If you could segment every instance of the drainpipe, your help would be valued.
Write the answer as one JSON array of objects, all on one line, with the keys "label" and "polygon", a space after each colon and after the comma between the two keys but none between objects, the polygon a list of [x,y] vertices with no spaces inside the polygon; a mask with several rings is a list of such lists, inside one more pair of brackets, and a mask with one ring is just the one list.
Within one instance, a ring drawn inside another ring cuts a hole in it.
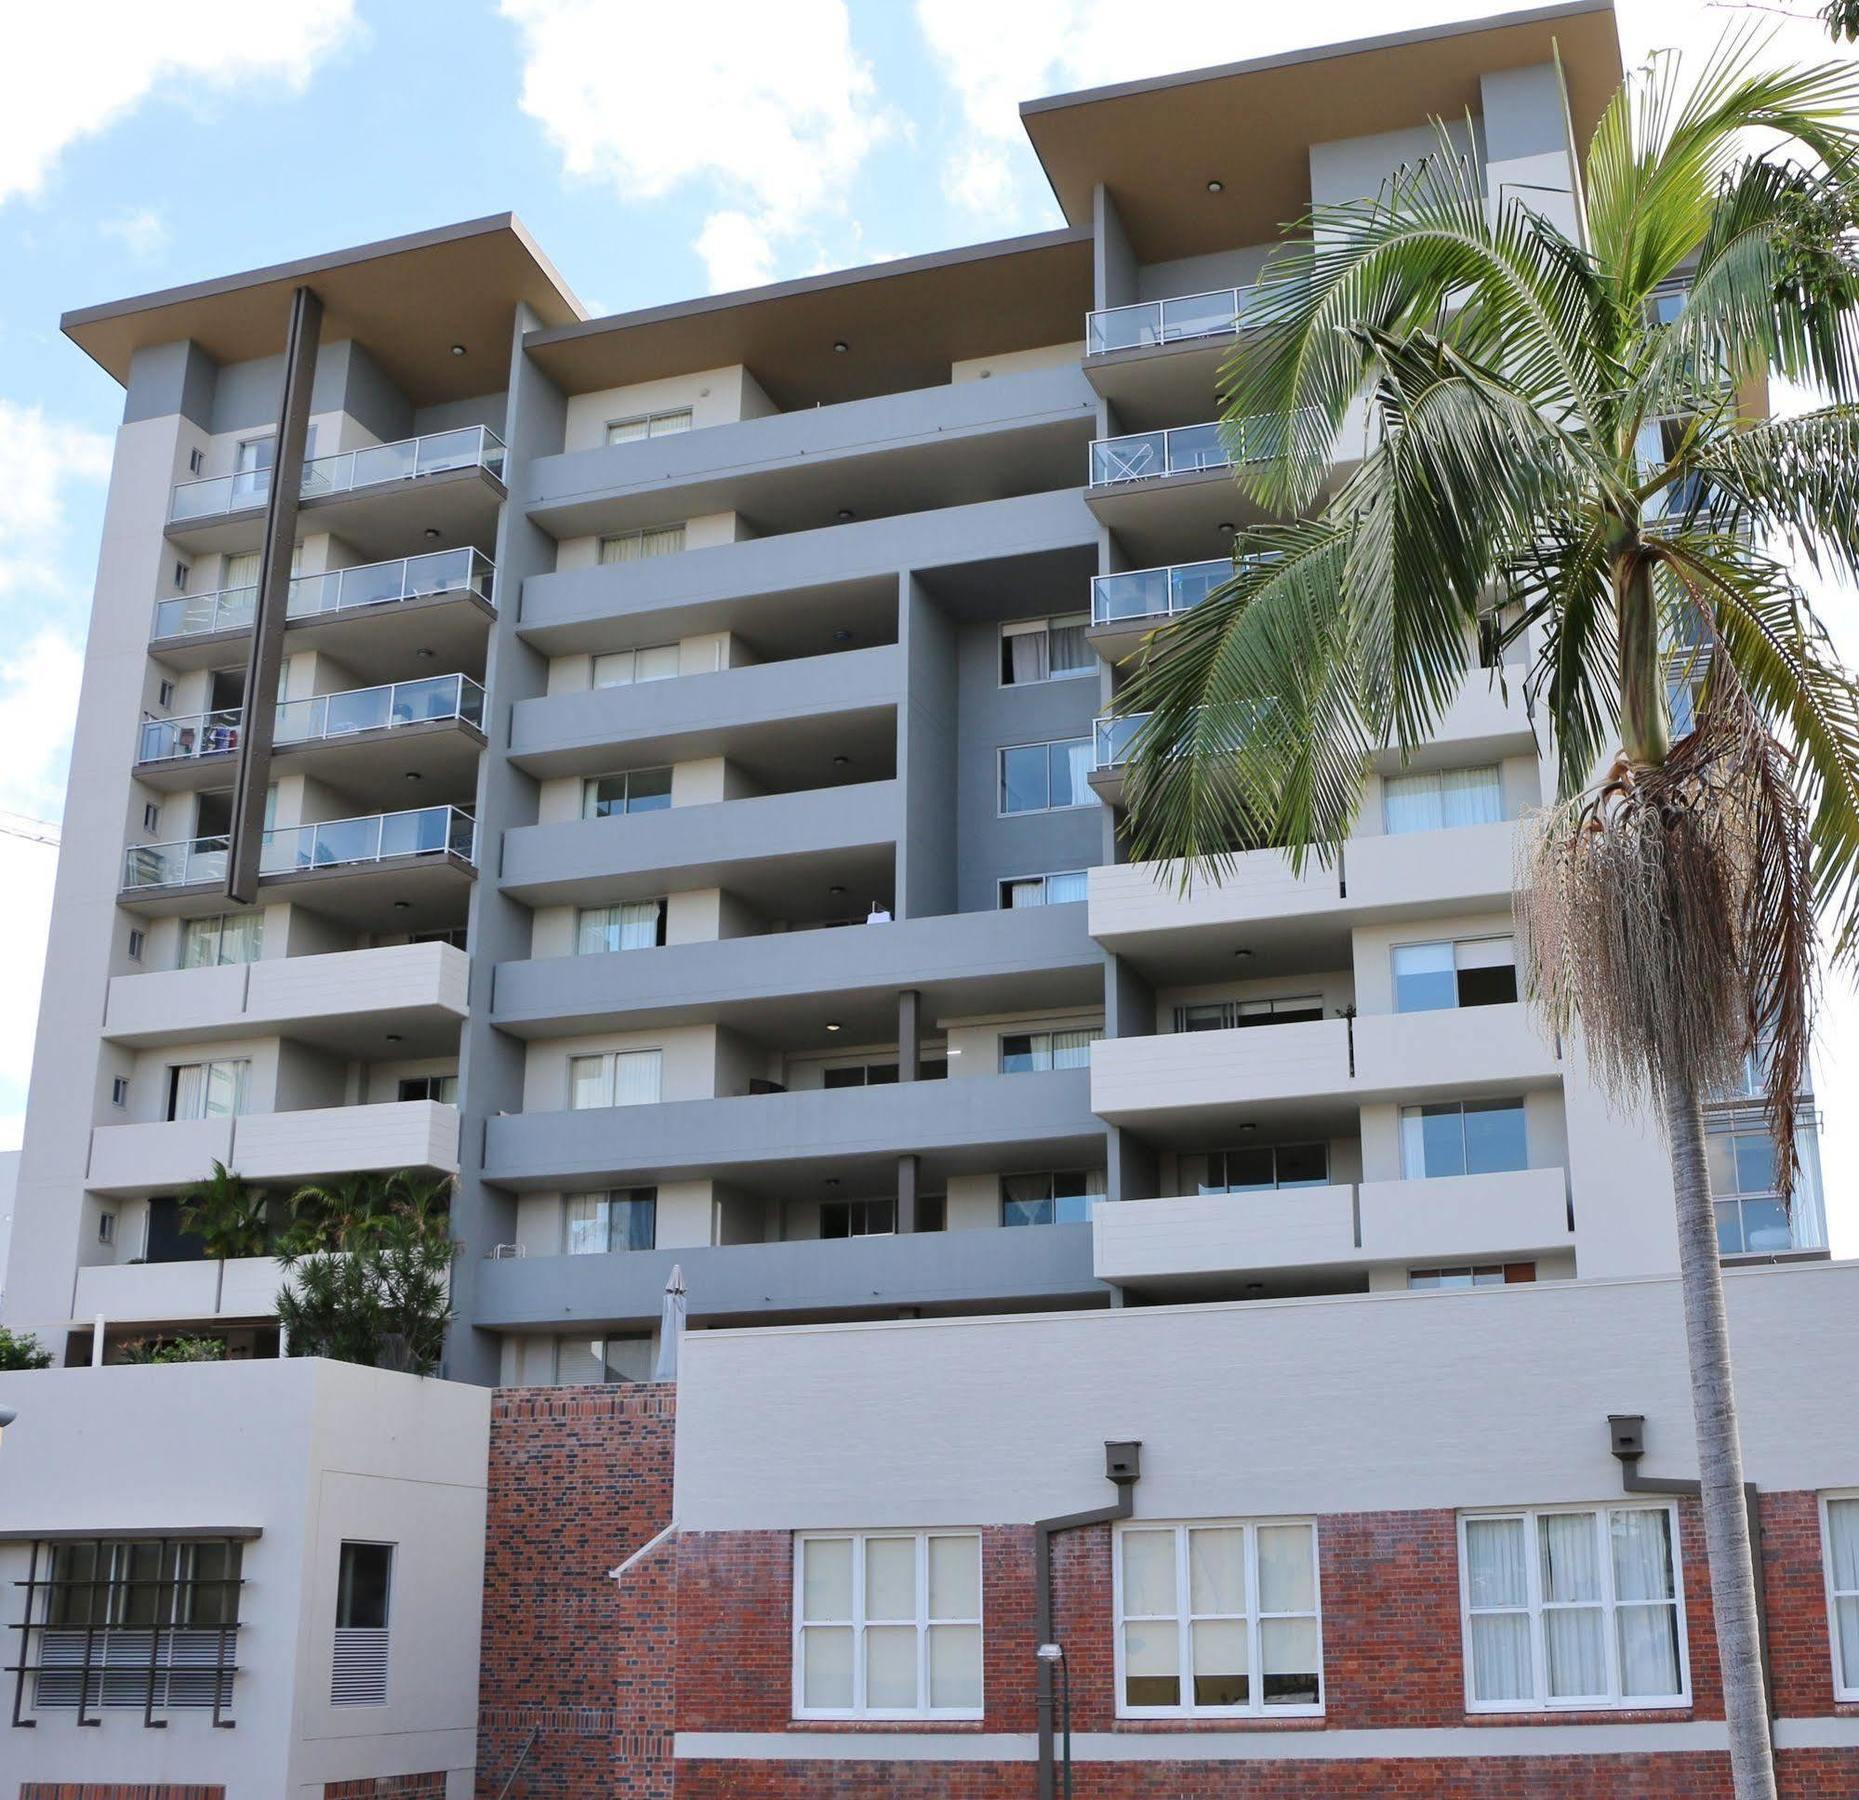
[{"label": "drainpipe", "polygon": [[[1140,1476],[1140,1441],[1105,1443],[1105,1477],[1116,1486],[1117,1498],[1111,1505],[1035,1521],[1035,1642],[1041,1646],[1053,1641],[1053,1606],[1051,1576],[1051,1539],[1057,1533],[1131,1517],[1133,1510],[1133,1489]],[[1038,1739],[1038,1800],[1055,1800],[1054,1682],[1052,1664],[1040,1658],[1037,1670],[1036,1708]]]},{"label": "drainpipe", "polygon": [[[1609,1415],[1610,1449],[1622,1466],[1623,1491],[1629,1493],[1700,1497],[1702,1484],[1697,1480],[1645,1476],[1638,1467],[1645,1450],[1644,1415]],[[1776,1704],[1772,1674],[1758,1488],[1754,1482],[1745,1482],[1744,1490],[1756,1607],[1761,1668],[1772,1744]]]}]

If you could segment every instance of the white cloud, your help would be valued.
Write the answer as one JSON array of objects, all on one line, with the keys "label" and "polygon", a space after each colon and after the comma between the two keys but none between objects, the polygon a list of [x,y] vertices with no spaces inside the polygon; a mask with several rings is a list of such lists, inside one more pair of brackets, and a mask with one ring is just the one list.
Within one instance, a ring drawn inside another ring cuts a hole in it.
[{"label": "white cloud", "polygon": [[542,126],[570,175],[606,181],[626,200],[654,200],[694,187],[714,205],[694,242],[716,289],[771,278],[779,245],[844,211],[851,183],[869,152],[894,126],[877,105],[871,67],[853,49],[845,0],[712,0],[705,5],[619,6],[608,0],[500,0],[500,10],[519,27],[524,63],[521,108]]},{"label": "white cloud", "polygon": [[99,229],[102,234],[118,241],[136,258],[147,258],[159,254],[167,245],[170,235],[163,216],[154,208],[145,207],[117,215],[101,222]]},{"label": "white cloud", "polygon": [[156,92],[182,100],[263,81],[301,92],[319,62],[343,41],[354,25],[353,0],[289,0],[289,4],[251,4],[251,0],[97,0],[76,4],[10,8],[7,23],[8,92],[0,114],[0,199],[37,195],[60,154],[81,137],[97,134]]},{"label": "white cloud", "polygon": [[8,755],[0,765],[0,810],[33,819],[54,820],[62,809],[64,781],[83,668],[82,647],[49,623],[0,658],[0,715],[8,720]]},{"label": "white cloud", "polygon": [[59,585],[56,562],[67,488],[71,483],[104,480],[109,472],[112,449],[108,436],[48,418],[39,407],[24,407],[0,397],[0,599],[29,586]]}]

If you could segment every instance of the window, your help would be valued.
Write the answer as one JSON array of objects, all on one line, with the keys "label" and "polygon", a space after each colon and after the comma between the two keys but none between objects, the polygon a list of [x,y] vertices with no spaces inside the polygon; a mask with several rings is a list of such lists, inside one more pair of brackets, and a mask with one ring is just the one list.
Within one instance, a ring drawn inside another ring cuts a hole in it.
[{"label": "window", "polygon": [[276,446],[274,436],[240,441],[235,452],[235,470],[231,489],[233,501],[256,502],[267,494],[269,487],[269,473],[274,464]]},{"label": "window", "polygon": [[1524,1105],[1521,1098],[1440,1103],[1402,1108],[1402,1143],[1404,1176],[1409,1179],[1515,1171],[1528,1168]]},{"label": "window", "polygon": [[680,645],[673,643],[595,655],[592,662],[592,686],[597,689],[653,682],[677,677],[680,672]]},{"label": "window", "polygon": [[194,1540],[82,1540],[41,1545],[36,1553],[43,1601],[29,1595],[28,1616],[38,1634],[33,1703],[39,1708],[147,1707],[231,1707],[236,1661],[242,1546],[237,1540],[205,1538]]},{"label": "window", "polygon": [[114,1245],[116,1233],[116,1214],[112,1211],[104,1211],[99,1213],[97,1239],[101,1245]]},{"label": "window", "polygon": [[184,561],[176,560],[173,571],[173,588],[178,593],[183,593],[187,590],[190,571],[190,565]]},{"label": "window", "polygon": [[1001,625],[1001,685],[1026,685],[1059,678],[1089,674],[1096,664],[1086,635],[1090,624],[1089,613],[1075,613],[1037,620]]},{"label": "window", "polygon": [[576,1110],[655,1103],[661,1098],[662,1052],[656,1049],[575,1056],[569,1058],[569,1105]]},{"label": "window", "polygon": [[156,803],[150,802],[144,804],[142,817],[144,831],[151,833],[158,831],[160,826],[160,806]]},{"label": "window", "polygon": [[118,1076],[112,1079],[111,1095],[113,1104],[119,1107],[127,1106],[130,1083],[127,1077]]},{"label": "window", "polygon": [[468,946],[468,929],[463,926],[445,928],[434,928],[415,931],[409,934],[408,941],[413,944],[440,943],[449,945],[462,951]]},{"label": "window", "polygon": [[1288,1023],[1322,1021],[1324,1014],[1321,996],[1304,995],[1288,997],[1207,1002],[1176,1007],[1174,1014],[1176,1032],[1188,1032],[1246,1028]]},{"label": "window", "polygon": [[428,1100],[439,1103],[455,1105],[457,1101],[458,1079],[457,1074],[441,1074],[401,1078],[397,1085],[397,1097],[401,1102]]},{"label": "window", "polygon": [[1501,771],[1495,766],[1410,774],[1387,778],[1383,783],[1384,829],[1391,835],[1496,822],[1504,818]]},{"label": "window", "polygon": [[1511,1003],[1518,999],[1513,940],[1508,936],[1450,942],[1398,945],[1392,951],[1395,1012],[1404,1013]]},{"label": "window", "polygon": [[1315,1525],[1309,1522],[1255,1523],[1123,1527],[1117,1531],[1114,1580],[1118,1712],[1120,1716],[1313,1714],[1322,1710],[1321,1650]]},{"label": "window", "polygon": [[1090,1045],[1103,1036],[1102,1028],[1094,1026],[1080,1029],[1003,1034],[1000,1039],[1000,1070],[1005,1074],[1036,1072],[1055,1069],[1089,1068]]},{"label": "window", "polygon": [[1003,814],[1039,812],[1092,804],[1093,798],[1087,779],[1092,763],[1092,741],[1084,738],[1002,748],[1000,752],[999,810]]},{"label": "window", "polygon": [[387,1702],[388,1640],[394,1554],[391,1544],[345,1541],[340,1545],[330,1700],[332,1705],[381,1705]]},{"label": "window", "polygon": [[[895,1084],[899,1078],[899,1068],[897,1062],[877,1062],[828,1066],[822,1072],[822,1085],[829,1089]],[[948,1066],[945,1058],[919,1058],[919,1079],[934,1080],[947,1078]]]},{"label": "window", "polygon": [[158,705],[165,710],[173,706],[176,693],[176,684],[171,680],[164,679],[158,683]]},{"label": "window", "polygon": [[1001,1224],[1008,1227],[1033,1226],[1060,1223],[1089,1223],[1092,1205],[1105,1197],[1106,1179],[1104,1170],[1089,1170],[1005,1175],[1001,1177]]},{"label": "window", "polygon": [[1675,1556],[1675,1513],[1669,1506],[1624,1506],[1461,1515],[1460,1534],[1468,1711],[1502,1711],[1657,1704],[1680,1705],[1688,1701],[1682,1610]]},{"label": "window", "polygon": [[262,959],[263,913],[255,912],[223,914],[187,920],[183,927],[180,967],[186,969],[229,964],[247,964]]},{"label": "window", "polygon": [[631,771],[614,775],[587,779],[584,783],[582,817],[591,819],[668,809],[671,804],[672,770],[666,767]]},{"label": "window", "polygon": [[1409,1270],[1408,1287],[1415,1290],[1436,1289],[1454,1289],[1533,1282],[1537,1278],[1533,1261],[1507,1264],[1472,1265]]},{"label": "window", "polygon": [[167,1117],[171,1121],[186,1121],[239,1115],[245,1111],[250,1063],[246,1058],[174,1066],[170,1068]]},{"label": "window", "polygon": [[139,928],[131,928],[128,934],[127,953],[131,960],[142,961],[145,945],[145,932]]},{"label": "window", "polygon": [[597,1385],[650,1382],[654,1374],[653,1344],[650,1335],[632,1335],[590,1339],[564,1336],[557,1341],[554,1379],[557,1385]]},{"label": "window", "polygon": [[[1705,1136],[1706,1163],[1715,1209],[1720,1253],[1727,1255],[1786,1252],[1796,1246],[1789,1205],[1777,1190],[1774,1144],[1766,1128],[1712,1131]],[[1805,1169],[1801,1186],[1806,1188]]]},{"label": "window", "polygon": [[979,1718],[982,1712],[981,1541],[977,1533],[798,1535],[796,1543],[792,1703],[797,1717],[901,1717],[921,1714]]},{"label": "window", "polygon": [[576,953],[580,955],[602,954],[662,946],[666,940],[667,901],[662,899],[582,909],[577,916]]},{"label": "window", "polygon": [[1822,1503],[1822,1529],[1830,1619],[1830,1636],[1833,1649],[1835,1696],[1840,1701],[1859,1701],[1859,1494],[1824,1496]]},{"label": "window", "polygon": [[1215,1195],[1328,1185],[1327,1144],[1309,1143],[1184,1154],[1179,1159],[1179,1186],[1184,1193]]},{"label": "window", "polygon": [[1004,880],[1000,883],[1000,907],[1007,910],[1085,901],[1088,895],[1088,880],[1086,871],[1066,871]]},{"label": "window", "polygon": [[693,414],[690,408],[662,411],[609,422],[606,427],[606,442],[610,445],[687,432],[693,427]]},{"label": "window", "polygon": [[896,1228],[896,1210],[894,1198],[822,1201],[820,1209],[820,1238],[839,1239],[876,1235],[894,1235]]},{"label": "window", "polygon": [[680,522],[675,524],[626,532],[600,538],[599,558],[600,564],[617,564],[681,553],[685,549],[686,525]]},{"label": "window", "polygon": [[569,1255],[598,1254],[655,1248],[656,1188],[641,1188],[565,1196],[565,1249]]}]

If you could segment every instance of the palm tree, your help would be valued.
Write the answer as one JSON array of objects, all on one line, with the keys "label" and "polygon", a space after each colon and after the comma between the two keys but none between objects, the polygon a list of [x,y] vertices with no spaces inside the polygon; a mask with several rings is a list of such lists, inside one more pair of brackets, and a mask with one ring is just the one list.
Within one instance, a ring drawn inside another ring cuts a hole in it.
[{"label": "palm tree", "polygon": [[[1560,795],[1524,832],[1516,912],[1529,993],[1556,1030],[1580,1029],[1602,1079],[1624,1100],[1652,1099],[1669,1134],[1706,1536],[1737,1794],[1774,1794],[1724,1307],[1698,1106],[1760,1049],[1783,1188],[1794,1178],[1794,1108],[1807,1057],[1818,928],[1843,960],[1859,953],[1859,690],[1838,663],[1786,559],[1859,575],[1859,274],[1850,237],[1859,208],[1859,73],[1848,64],[1766,73],[1747,32],[1728,37],[1687,94],[1668,60],[1624,85],[1597,126],[1562,230],[1522,197],[1489,202],[1441,130],[1441,154],[1400,170],[1377,200],[1318,209],[1269,265],[1222,383],[1225,420],[1279,450],[1238,477],[1268,522],[1239,533],[1231,582],[1149,640],[1118,703],[1150,718],[1134,732],[1126,788],[1132,856],[1174,861],[1178,880],[1220,879],[1235,852],[1265,844],[1324,859],[1351,831],[1371,754],[1426,742],[1485,648],[1528,647],[1527,697],[1554,734]],[[1771,373],[1816,385],[1829,403],[1792,419],[1763,417]],[[1365,396],[1370,428],[1353,469],[1335,466],[1338,428]],[[1675,731],[1666,682],[1676,674],[1698,697]]]},{"label": "palm tree", "polygon": [[211,1259],[227,1259],[265,1255],[269,1242],[268,1197],[263,1190],[241,1179],[216,1158],[209,1177],[193,1185],[181,1196],[180,1219],[183,1230],[200,1238],[205,1255]]}]

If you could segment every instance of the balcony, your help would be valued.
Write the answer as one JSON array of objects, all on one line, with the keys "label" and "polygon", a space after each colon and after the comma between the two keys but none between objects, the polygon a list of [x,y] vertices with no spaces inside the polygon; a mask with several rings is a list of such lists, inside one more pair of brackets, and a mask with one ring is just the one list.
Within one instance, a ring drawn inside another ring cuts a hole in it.
[{"label": "balcony", "polygon": [[[304,464],[300,492],[303,509],[319,513],[319,525],[367,549],[379,538],[406,535],[404,519],[397,524],[381,502],[417,483],[427,498],[418,524],[435,528],[448,537],[488,541],[503,492],[504,444],[488,427],[470,426],[311,459]],[[269,470],[256,470],[178,484],[172,491],[168,528],[171,540],[197,551],[223,551],[256,547],[271,480]]]},{"label": "balcony", "polygon": [[1564,1171],[1558,1167],[1504,1173],[1152,1199],[1100,1205],[1093,1216],[1094,1271],[1102,1280],[1138,1284],[1288,1271],[1526,1259],[1572,1248]]},{"label": "balcony", "polygon": [[1102,956],[1086,935],[1083,907],[1054,906],[936,916],[871,926],[792,931],[597,955],[557,957],[497,966],[492,1021],[500,1029],[526,1039],[704,1021],[790,1042],[836,1021],[848,1042],[886,1042],[897,1032],[898,992],[919,991],[925,1017],[998,1012],[1031,1014],[1102,1004]]},{"label": "balcony", "polygon": [[1229,557],[1093,577],[1090,637],[1105,659],[1116,663],[1137,650],[1146,634],[1196,606],[1233,577],[1236,568]]},{"label": "balcony", "polygon": [[560,1328],[565,1319],[579,1325],[644,1326],[660,1316],[664,1287],[673,1263],[685,1274],[690,1316],[710,1324],[769,1323],[780,1317],[886,1312],[905,1305],[943,1313],[1039,1303],[1089,1305],[1104,1297],[1093,1275],[1090,1226],[1058,1225],[1014,1230],[980,1229],[853,1238],[634,1251],[607,1255],[528,1257],[486,1261],[476,1275],[476,1322],[494,1329]]},{"label": "balcony", "polygon": [[1097,717],[1093,726],[1093,763],[1089,778],[1092,789],[1108,804],[1118,807],[1122,803],[1125,770],[1134,740],[1151,715],[1146,713]]},{"label": "balcony", "polygon": [[208,1259],[163,1263],[105,1264],[81,1267],[77,1272],[73,1317],[84,1322],[102,1316],[111,1326],[146,1321],[168,1323],[195,1320],[263,1319],[275,1316],[275,1297],[284,1280],[279,1263],[269,1256],[219,1260]]},{"label": "balcony", "polygon": [[538,459],[530,466],[526,506],[533,523],[560,539],[727,511],[747,514],[768,537],[830,525],[843,507],[864,520],[1066,487],[1074,481],[1076,451],[1087,442],[1096,400],[1075,366],[1034,370],[833,404]]},{"label": "balcony", "polygon": [[[312,759],[310,754],[326,748],[331,754],[313,756],[319,774],[352,796],[367,797],[360,790],[381,785],[398,794],[411,741],[422,774],[468,780],[483,742],[484,693],[481,685],[460,673],[280,702],[275,709],[273,762],[284,773]],[[240,747],[242,715],[236,708],[211,713],[143,721],[138,749],[138,779],[156,788],[178,788],[211,778]],[[384,742],[391,733],[396,742],[383,757]]]},{"label": "balcony", "polygon": [[[460,668],[482,665],[484,627],[493,615],[494,566],[479,550],[465,548],[293,577],[286,607],[289,646],[322,649],[340,661],[387,656],[408,663],[416,644]],[[227,640],[252,629],[257,589],[249,586],[163,599],[154,608],[151,649],[164,663],[179,668],[215,666],[225,659]]]},{"label": "balcony", "polygon": [[516,1189],[615,1186],[660,1179],[727,1178],[737,1186],[778,1192],[808,1179],[842,1178],[846,1192],[885,1192],[894,1181],[896,1156],[907,1151],[920,1155],[926,1184],[956,1173],[989,1173],[1004,1167],[1102,1167],[1103,1133],[1088,1104],[1089,1078],[1081,1069],[660,1103],[656,1105],[500,1116],[487,1121],[485,1179]]},{"label": "balcony", "polygon": [[86,1187],[98,1193],[137,1196],[171,1193],[209,1176],[215,1159],[251,1182],[299,1182],[356,1172],[425,1169],[456,1174],[458,1166],[458,1115],[455,1107],[431,1101],[409,1101],[178,1121],[152,1122],[93,1127]]},{"label": "balcony", "polygon": [[1167,423],[1168,418],[1192,417],[1218,386],[1219,370],[1239,334],[1251,327],[1257,308],[1255,288],[1240,287],[1141,302],[1091,313],[1087,318],[1085,372],[1095,391],[1110,403],[1121,423],[1133,427]]},{"label": "balcony", "polygon": [[[262,833],[259,870],[260,888],[313,881],[318,883],[317,908],[347,922],[380,927],[381,892],[373,882],[376,870],[393,870],[397,928],[412,929],[450,921],[463,895],[461,884],[475,877],[475,821],[462,808],[440,806],[273,828]],[[121,903],[147,910],[183,913],[215,910],[227,872],[230,838],[218,836],[166,844],[133,846],[126,852]]]},{"label": "balcony", "polygon": [[[701,804],[605,819],[580,819],[506,830],[503,845],[503,888],[529,905],[609,903],[704,887],[725,887],[767,918],[823,917],[828,885],[842,886],[854,897],[889,895],[894,883],[895,847],[901,823],[899,784],[893,779]],[[821,908],[811,913],[794,909],[806,902]]]},{"label": "balcony", "polygon": [[459,1023],[465,1015],[469,962],[463,950],[433,942],[116,976],[109,985],[103,1033],[110,1041],[136,1048],[256,1035],[279,1035],[358,1060],[374,1060],[388,1028],[402,1038],[399,1055],[414,1058],[455,1053]]}]

